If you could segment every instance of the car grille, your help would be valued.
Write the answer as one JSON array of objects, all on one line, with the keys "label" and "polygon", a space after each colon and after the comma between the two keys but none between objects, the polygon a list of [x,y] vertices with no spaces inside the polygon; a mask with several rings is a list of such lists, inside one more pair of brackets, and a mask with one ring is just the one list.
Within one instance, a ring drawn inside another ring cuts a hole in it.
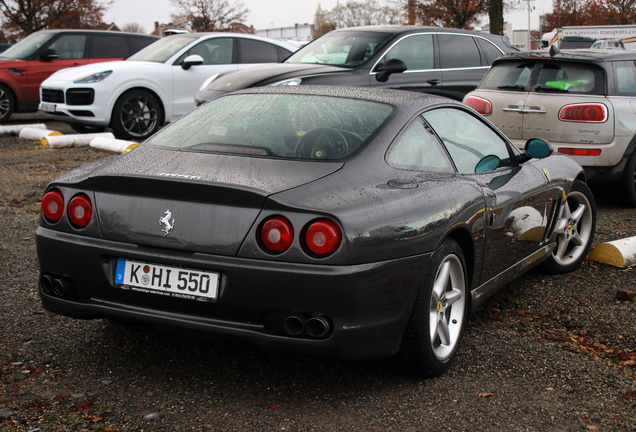
[{"label": "car grille", "polygon": [[64,103],[64,92],[61,90],[50,89],[42,88],[42,102]]},{"label": "car grille", "polygon": [[94,98],[95,94],[94,89],[90,88],[77,88],[67,90],[66,95],[67,105],[77,106],[84,105],[90,105],[94,102]]}]

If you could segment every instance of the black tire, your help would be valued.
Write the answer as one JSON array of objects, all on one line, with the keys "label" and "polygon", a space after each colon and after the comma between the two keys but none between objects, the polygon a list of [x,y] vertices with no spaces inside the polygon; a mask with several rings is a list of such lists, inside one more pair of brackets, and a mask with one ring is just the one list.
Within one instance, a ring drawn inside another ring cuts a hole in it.
[{"label": "black tire", "polygon": [[585,260],[590,249],[594,236],[596,221],[596,207],[594,197],[588,186],[581,181],[575,180],[566,200],[562,205],[558,215],[556,231],[557,233],[556,246],[551,255],[543,264],[544,269],[553,274],[561,274],[573,271]]},{"label": "black tire", "polygon": [[107,127],[92,126],[80,124],[70,123],[69,125],[75,132],[80,133],[100,133],[105,131]]},{"label": "black tire", "polygon": [[461,249],[455,241],[447,238],[433,254],[417,297],[402,340],[399,356],[407,372],[423,376],[434,376],[442,374],[449,368],[457,352],[464,331],[468,307],[468,284],[465,260]]},{"label": "black tire", "polygon": [[14,96],[12,92],[6,85],[0,84],[0,123],[7,121],[13,113],[15,109],[16,104]]},{"label": "black tire", "polygon": [[623,180],[623,186],[628,204],[633,207],[636,207],[636,149],[635,149],[629,159],[625,169]]},{"label": "black tire", "polygon": [[153,134],[160,128],[163,116],[161,104],[153,95],[148,92],[141,90],[132,90],[125,93],[119,98],[114,107],[111,120],[111,124],[115,137],[119,139],[141,141],[149,137]]}]

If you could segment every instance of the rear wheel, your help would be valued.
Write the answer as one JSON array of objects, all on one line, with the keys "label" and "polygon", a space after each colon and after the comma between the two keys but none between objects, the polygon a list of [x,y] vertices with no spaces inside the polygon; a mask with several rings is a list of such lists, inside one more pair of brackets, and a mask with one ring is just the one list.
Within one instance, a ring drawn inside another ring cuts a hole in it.
[{"label": "rear wheel", "polygon": [[594,197],[587,185],[581,181],[575,180],[566,201],[562,205],[556,228],[557,233],[556,246],[551,256],[544,263],[544,268],[555,275],[573,271],[581,264],[586,257],[591,246],[595,230],[596,218],[596,210]]},{"label": "rear wheel", "polygon": [[0,84],[0,122],[7,121],[11,116],[15,109],[15,100],[12,92],[6,85]]},{"label": "rear wheel", "polygon": [[120,139],[141,141],[147,138],[156,132],[159,128],[162,115],[161,106],[157,99],[151,93],[141,90],[133,90],[123,94],[116,103],[113,110],[112,120],[112,128],[115,136]]},{"label": "rear wheel", "polygon": [[456,354],[464,329],[467,311],[467,285],[466,267],[462,251],[455,241],[448,239],[433,254],[423,281],[404,335],[399,355],[408,372],[419,375],[432,376],[441,374],[449,368]]}]

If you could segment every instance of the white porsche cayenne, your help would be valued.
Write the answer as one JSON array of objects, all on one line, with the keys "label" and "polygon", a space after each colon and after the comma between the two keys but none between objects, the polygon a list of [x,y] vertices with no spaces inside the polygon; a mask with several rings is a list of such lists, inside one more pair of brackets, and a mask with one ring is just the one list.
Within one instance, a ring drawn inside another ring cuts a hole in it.
[{"label": "white porsche cayenne", "polygon": [[191,33],[171,36],[161,39],[122,61],[107,62],[63,69],[53,74],[41,84],[39,109],[58,120],[68,122],[77,132],[98,131],[111,127],[116,138],[140,141],[150,136],[166,122],[171,122],[195,108],[194,96],[205,81],[219,73],[280,62],[298,48],[290,43],[246,34],[224,33]]}]

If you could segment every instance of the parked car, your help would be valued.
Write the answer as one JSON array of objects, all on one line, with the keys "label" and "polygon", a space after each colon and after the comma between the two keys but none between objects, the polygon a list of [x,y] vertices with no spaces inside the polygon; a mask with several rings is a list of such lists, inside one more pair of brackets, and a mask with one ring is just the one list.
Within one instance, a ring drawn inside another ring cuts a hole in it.
[{"label": "parked car", "polygon": [[103,130],[110,126],[117,138],[140,141],[150,136],[166,122],[174,121],[196,107],[193,100],[197,90],[210,75],[226,71],[250,68],[268,63],[275,63],[289,56],[296,47],[285,42],[246,34],[228,33],[187,33],[169,36],[159,40],[122,62],[111,62],[63,70],[53,75],[42,83],[40,109],[52,117],[68,123],[78,131]]},{"label": "parked car", "polygon": [[578,36],[566,36],[561,39],[559,45],[559,49],[586,49],[591,47],[595,43],[596,39],[590,37]]},{"label": "parked car", "polygon": [[625,50],[595,50],[561,51],[553,49],[549,52],[540,51],[509,54],[498,59],[477,89],[466,96],[464,102],[484,115],[518,146],[522,146],[530,138],[539,137],[550,141],[557,151],[571,156],[585,168],[589,183],[621,183],[631,204],[636,206],[636,113],[634,109],[636,105],[636,52]]},{"label": "parked car", "polygon": [[625,46],[622,40],[612,39],[605,39],[603,40],[598,40],[592,44],[590,48],[595,49],[625,49]]},{"label": "parked car", "polygon": [[201,87],[196,96],[196,103],[200,104],[235,90],[268,85],[338,85],[402,89],[441,95],[461,101],[463,96],[476,87],[495,58],[504,53],[512,51],[509,40],[505,37],[478,32],[444,28],[401,26],[368,26],[342,29],[330,32],[306,45],[280,64],[257,68],[248,72],[240,71],[212,76]]},{"label": "parked car", "polygon": [[548,142],[532,138],[522,152],[471,108],[449,99],[405,91],[323,86],[286,86],[243,90],[217,99],[189,113],[126,154],[85,165],[56,179],[46,189],[36,241],[40,270],[39,291],[45,310],[76,318],[120,318],[215,333],[220,336],[247,339],[263,347],[311,355],[362,359],[400,355],[410,371],[428,376],[444,372],[454,358],[469,314],[495,291],[541,262],[550,272],[561,273],[575,269],[587,256],[594,233],[596,216],[594,198],[584,182],[584,171],[572,158],[553,152]]},{"label": "parked car", "polygon": [[8,120],[14,112],[34,112],[38,110],[40,84],[53,73],[61,69],[110,60],[119,60],[125,58],[158,39],[154,36],[117,32],[86,30],[44,30],[32,34],[0,54],[0,123]]}]

